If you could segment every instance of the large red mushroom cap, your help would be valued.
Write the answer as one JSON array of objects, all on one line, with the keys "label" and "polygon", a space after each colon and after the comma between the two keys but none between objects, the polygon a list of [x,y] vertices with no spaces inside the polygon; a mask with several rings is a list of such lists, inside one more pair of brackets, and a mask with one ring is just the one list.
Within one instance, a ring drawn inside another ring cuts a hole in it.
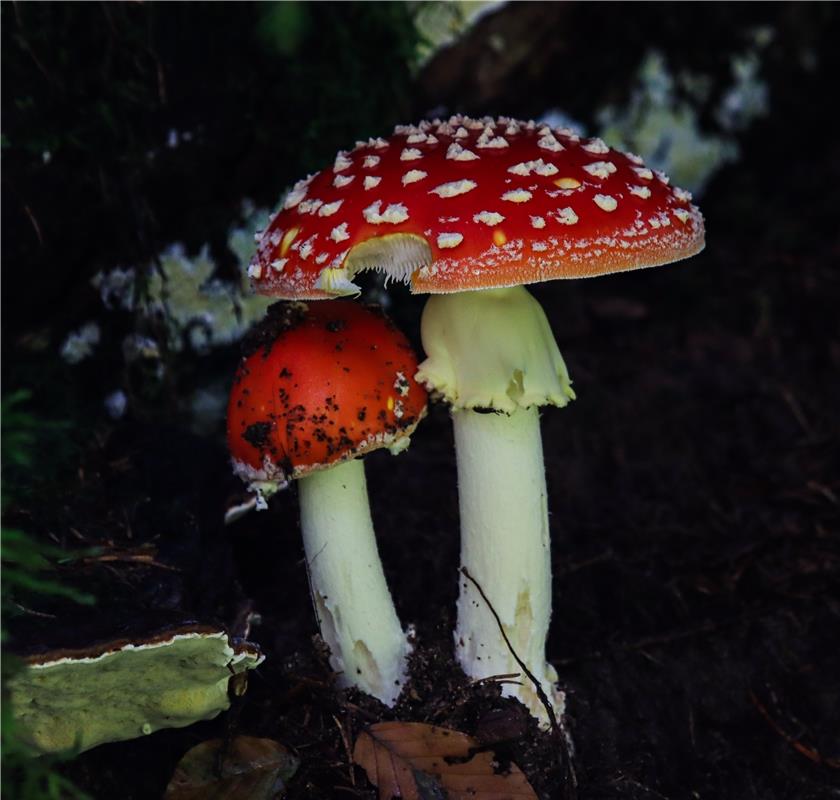
[{"label": "large red mushroom cap", "polygon": [[292,299],[319,299],[358,292],[351,278],[363,269],[380,269],[393,279],[408,281],[413,292],[443,293],[524,284],[559,278],[585,277],[664,264],[694,255],[704,248],[704,219],[686,191],[670,186],[667,177],[646,167],[639,157],[612,149],[599,139],[581,139],[572,131],[502,117],[475,119],[456,115],[447,121],[422,122],[417,126],[398,126],[390,138],[359,142],[351,152],[340,152],[331,166],[297,184],[263,234],[249,271],[257,292]]},{"label": "large red mushroom cap", "polygon": [[287,481],[382,447],[401,449],[426,411],[427,391],[414,380],[418,362],[409,341],[380,312],[349,301],[273,306],[253,340],[256,348],[240,363],[230,395],[228,410],[228,442],[236,473],[246,482],[260,484],[268,482],[284,485]]}]

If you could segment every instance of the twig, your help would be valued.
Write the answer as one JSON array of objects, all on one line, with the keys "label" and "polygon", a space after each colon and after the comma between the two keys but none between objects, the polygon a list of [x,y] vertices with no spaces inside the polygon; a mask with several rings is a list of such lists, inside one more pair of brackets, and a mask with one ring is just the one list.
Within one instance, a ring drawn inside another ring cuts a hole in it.
[{"label": "twig", "polygon": [[810,437],[813,436],[813,429],[801,405],[796,397],[790,389],[784,386],[780,386],[779,391],[781,396],[791,413],[806,435]]},{"label": "twig", "polygon": [[558,723],[554,710],[539,681],[533,674],[518,655],[510,642],[500,618],[478,582],[469,572],[466,567],[461,566],[460,571],[474,585],[493,616],[498,626],[505,643],[516,662],[534,685],[538,698],[545,708],[548,716],[553,735],[560,744],[564,755],[563,762],[569,779],[572,785],[572,793],[576,797],[577,777],[571,757],[571,743],[565,732]]},{"label": "twig", "polygon": [[355,786],[355,775],[353,767],[353,756],[352,749],[349,738],[346,731],[339,720],[336,715],[331,715],[339,732],[346,754],[350,780],[352,786]]},{"label": "twig", "polygon": [[752,703],[760,714],[775,732],[799,753],[814,763],[827,766],[833,769],[840,769],[840,758],[825,758],[814,748],[806,745],[787,732],[775,721],[766,708],[751,690],[749,694]]},{"label": "twig", "polygon": [[496,682],[497,683],[509,683],[521,685],[521,681],[516,679],[520,677],[520,673],[507,673],[503,674],[493,675],[474,679],[469,682],[473,687],[484,683]]},{"label": "twig", "polygon": [[515,651],[506,633],[498,614],[490,602],[479,583],[469,572],[466,567],[461,566],[461,572],[466,578],[473,583],[495,620],[507,647],[517,663],[534,685],[538,698],[545,708],[549,719],[552,730],[556,736],[561,736],[562,732],[556,718],[554,710],[539,681],[533,674]]},{"label": "twig", "polygon": [[37,236],[40,246],[44,247],[44,240],[41,228],[36,217],[28,205],[24,204],[23,208]]}]

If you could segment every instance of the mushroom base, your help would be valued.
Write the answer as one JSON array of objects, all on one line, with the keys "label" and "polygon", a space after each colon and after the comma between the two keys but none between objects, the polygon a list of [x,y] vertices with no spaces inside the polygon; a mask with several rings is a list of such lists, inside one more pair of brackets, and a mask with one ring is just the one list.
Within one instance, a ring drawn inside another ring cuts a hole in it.
[{"label": "mushroom base", "polygon": [[564,695],[554,687],[558,675],[544,657],[551,612],[551,557],[544,464],[537,408],[519,409],[510,414],[456,410],[452,412],[457,457],[461,527],[461,563],[482,589],[504,627],[510,646],[505,642],[497,622],[478,590],[465,576],[461,576],[455,636],[456,656],[465,672],[474,679],[517,673],[519,683],[503,683],[503,694],[519,699],[544,726],[550,719],[531,679],[525,674],[511,651],[511,646],[538,681],[559,719],[564,709]]},{"label": "mushroom base", "polygon": [[322,638],[330,648],[330,664],[339,676],[339,686],[358,688],[392,707],[397,700],[407,675],[407,657],[413,648],[398,619],[379,559],[369,505],[363,461],[356,459],[303,476],[298,480],[302,530],[312,597]]}]

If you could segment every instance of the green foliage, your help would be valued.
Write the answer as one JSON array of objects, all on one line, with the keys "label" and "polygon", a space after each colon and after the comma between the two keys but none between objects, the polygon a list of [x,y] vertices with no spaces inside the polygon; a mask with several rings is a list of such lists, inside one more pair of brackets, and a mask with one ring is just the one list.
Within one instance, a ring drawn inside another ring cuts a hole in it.
[{"label": "green foliage", "polygon": [[257,28],[257,34],[266,47],[283,56],[293,56],[298,53],[311,24],[311,16],[308,4],[292,0],[287,2],[271,3],[264,3],[260,5],[259,12],[260,17]]},{"label": "green foliage", "polygon": [[[23,407],[32,405],[33,400],[32,393],[27,389],[20,389],[4,397],[0,403],[0,413],[2,417],[2,438],[0,442],[0,454],[3,470],[3,492],[2,507],[5,508],[8,494],[22,495],[39,489],[43,484],[52,479],[65,460],[71,450],[71,444],[67,436],[69,425],[66,421],[40,419]],[[50,453],[49,457],[40,460],[35,471],[33,467],[33,453]]]},{"label": "green foliage", "polygon": [[2,462],[4,467],[13,464],[20,466],[29,466],[31,462],[31,451],[34,441],[34,435],[35,419],[20,407],[32,396],[28,390],[19,390],[2,399],[0,406],[0,413],[2,417],[3,433],[2,440]]},{"label": "green foliage", "polygon": [[[0,532],[0,559],[2,563],[2,583],[0,587],[3,626],[0,637],[4,643],[7,639],[5,620],[19,612],[18,603],[45,597],[61,597],[80,603],[92,603],[92,597],[62,584],[50,575],[58,562],[67,558],[67,554],[58,548],[43,544],[20,530],[4,527]],[[79,800],[88,797],[54,769],[60,759],[50,758],[33,759],[16,735],[15,722],[6,689],[8,680],[24,665],[4,648],[0,660],[0,676],[2,680],[2,796],[22,800]],[[41,430],[62,427],[56,423],[42,423],[22,407],[32,396],[25,390],[20,390],[2,399],[2,459],[4,470],[8,467],[25,468],[32,465],[32,451]],[[4,479],[3,510],[6,505],[8,484]]]},{"label": "green foliage", "polygon": [[84,604],[93,604],[93,599],[91,595],[78,591],[44,575],[54,569],[56,563],[67,559],[67,552],[37,541],[20,530],[3,528],[0,535],[3,571],[2,596],[4,615],[9,609],[8,604],[12,598],[27,595],[62,597]]}]

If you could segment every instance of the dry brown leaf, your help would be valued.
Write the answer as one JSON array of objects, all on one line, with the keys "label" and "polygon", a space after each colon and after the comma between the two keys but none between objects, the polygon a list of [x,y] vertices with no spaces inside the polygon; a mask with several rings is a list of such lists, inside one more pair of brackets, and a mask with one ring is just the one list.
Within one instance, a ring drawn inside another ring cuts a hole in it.
[{"label": "dry brown leaf", "polygon": [[298,760],[284,746],[274,740],[242,736],[237,736],[224,748],[220,739],[206,741],[190,749],[180,761],[164,794],[164,800],[273,800],[283,794],[285,783],[297,770]]},{"label": "dry brown leaf", "polygon": [[375,723],[357,736],[353,756],[354,762],[364,769],[370,781],[379,788],[379,800],[398,798],[405,800],[530,800],[537,800],[537,796],[520,769],[512,763],[505,773],[496,772],[493,754],[485,751],[471,755],[480,743],[464,733],[421,723],[396,722]]}]

